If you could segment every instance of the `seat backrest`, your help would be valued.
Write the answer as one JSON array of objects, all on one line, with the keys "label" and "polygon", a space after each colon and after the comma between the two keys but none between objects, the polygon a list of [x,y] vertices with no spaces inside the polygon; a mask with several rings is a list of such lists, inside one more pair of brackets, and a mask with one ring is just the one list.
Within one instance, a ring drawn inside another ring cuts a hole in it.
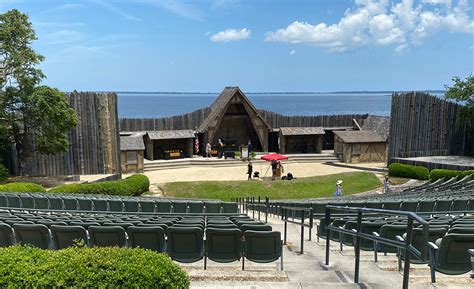
[{"label": "seat backrest", "polygon": [[125,229],[126,229],[131,226],[134,226],[134,224],[130,222],[112,222],[110,223],[104,223],[103,226],[108,226],[106,227],[115,226],[119,226]]},{"label": "seat backrest", "polygon": [[436,270],[445,274],[454,275],[462,274],[470,271],[471,269],[470,255],[468,250],[473,248],[474,240],[474,234],[458,234],[450,233],[443,237],[439,245],[439,249],[436,255]]},{"label": "seat backrest", "polygon": [[169,255],[173,260],[184,263],[189,263],[197,261],[202,259],[204,254],[203,230],[198,227],[190,227],[186,228],[182,227],[171,227],[167,230],[166,234],[168,238],[167,247],[167,251]]},{"label": "seat backrest", "polygon": [[41,196],[36,196],[34,197],[35,207],[37,209],[49,209],[49,201],[47,197]]},{"label": "seat backrest", "polygon": [[108,200],[108,211],[117,212],[123,212],[124,210],[124,205],[122,201],[120,200]]},{"label": "seat backrest", "polygon": [[205,202],[205,209],[206,213],[219,213],[221,212],[221,208],[222,204],[221,202]]},{"label": "seat backrest", "polygon": [[434,209],[435,201],[420,201],[417,210],[419,212],[430,212],[434,211]]},{"label": "seat backrest", "polygon": [[453,211],[465,211],[467,207],[469,200],[465,199],[459,199],[457,200],[453,200],[452,206],[451,209]]},{"label": "seat backrest", "polygon": [[38,224],[42,224],[48,227],[49,228],[53,225],[60,225],[67,226],[67,223],[60,221],[43,220],[42,220],[35,222]]},{"label": "seat backrest", "polygon": [[103,199],[93,199],[93,210],[95,211],[99,211],[104,212],[108,210],[108,207],[107,200]]},{"label": "seat backrest", "polygon": [[222,209],[223,213],[238,213],[238,204],[234,202],[223,202],[222,205]]},{"label": "seat backrest", "polygon": [[[380,222],[376,221],[374,222],[362,222],[361,225],[361,232],[371,235],[374,233],[372,232],[380,233],[381,227],[382,227],[387,223],[383,222]],[[366,250],[373,250],[374,248],[374,242],[371,240],[367,240],[369,239],[362,238],[360,244],[361,249]]]},{"label": "seat backrest", "polygon": [[279,259],[282,253],[282,246],[281,233],[277,231],[246,231],[244,234],[245,243],[244,248],[244,254],[247,259],[254,262],[261,263],[265,263],[272,262]]},{"label": "seat backrest", "polygon": [[90,239],[90,245],[93,247],[114,247],[112,246],[124,247],[127,245],[126,238],[126,233],[124,228],[119,226],[91,226],[88,228]]},{"label": "seat backrest", "polygon": [[40,224],[14,224],[13,227],[15,234],[17,242],[23,245],[31,245],[43,249],[48,249],[50,245],[51,236],[48,227],[44,225]]},{"label": "seat backrest", "polygon": [[384,202],[383,207],[384,209],[389,210],[399,210],[401,205],[401,202],[393,201],[389,201],[391,202]]},{"label": "seat backrest", "polygon": [[15,240],[12,227],[10,225],[2,223],[0,223],[0,247],[6,247],[14,245],[15,241]]},{"label": "seat backrest", "polygon": [[156,211],[162,213],[170,213],[171,211],[171,202],[167,201],[157,201],[156,203],[155,201],[156,207]]},{"label": "seat backrest", "polygon": [[272,227],[269,225],[259,225],[245,224],[240,227],[240,228],[244,234],[247,231],[251,230],[252,231],[272,231]]},{"label": "seat backrest", "polygon": [[139,212],[139,207],[140,207],[138,202],[136,201],[128,200],[124,200],[124,211],[127,212]]},{"label": "seat backrest", "polygon": [[204,207],[204,203],[202,202],[188,202],[189,209],[189,213],[203,213]]},{"label": "seat backrest", "polygon": [[63,201],[60,197],[52,196],[48,196],[50,207],[50,209],[57,210],[62,210],[64,206]]},{"label": "seat backrest", "polygon": [[76,198],[68,197],[63,197],[64,209],[67,210],[77,210],[78,208],[78,202]]},{"label": "seat backrest", "polygon": [[0,207],[8,207],[8,199],[6,195],[4,194],[0,194]]},{"label": "seat backrest", "polygon": [[156,252],[164,252],[166,247],[165,236],[163,228],[159,226],[148,227],[140,226],[131,226],[127,228],[127,233],[129,238],[130,246],[133,247],[138,247],[155,251]]},{"label": "seat backrest", "polygon": [[239,229],[235,228],[231,229],[226,229],[208,228],[206,231],[206,254],[208,257],[210,259],[217,262],[232,262],[240,259],[241,255],[242,241],[242,233]]},{"label": "seat backrest", "polygon": [[[465,234],[474,234],[474,225],[470,226],[463,226],[457,225],[450,228],[448,233]],[[474,245],[473,243],[473,247],[474,249]]]},{"label": "seat backrest", "polygon": [[405,211],[410,211],[415,212],[417,208],[418,204],[418,201],[406,201],[401,204],[400,210]]},{"label": "seat backrest", "polygon": [[86,229],[86,230],[91,226],[99,226],[101,225],[97,222],[85,222],[77,221],[73,221],[72,223],[71,221],[69,225],[74,226],[80,226]]},{"label": "seat backrest", "polygon": [[86,229],[81,226],[76,226],[68,225],[70,226],[58,225],[52,225],[50,228],[53,242],[55,249],[62,249],[70,247],[75,245],[82,241],[84,245],[89,246],[88,238]]},{"label": "seat backrest", "polygon": [[[406,233],[407,227],[406,225],[401,225],[385,224],[387,225],[383,225],[380,229],[380,236],[388,239],[395,240],[396,240],[396,236],[403,236],[404,233]],[[389,245],[383,244],[380,243],[378,249],[380,251],[389,253],[393,253],[397,252],[397,248]]]},{"label": "seat backrest", "polygon": [[8,194],[7,196],[8,202],[8,206],[10,207],[17,208],[21,208],[21,200],[17,195],[13,194]]},{"label": "seat backrest", "polygon": [[21,205],[22,203],[22,208],[35,208],[35,201],[33,197],[25,195],[20,195]]},{"label": "seat backrest", "polygon": [[88,211],[92,211],[93,209],[93,201],[91,199],[85,198],[78,198],[78,210]]},{"label": "seat backrest", "polygon": [[176,201],[172,203],[173,207],[173,212],[176,213],[187,213],[187,203],[185,202],[180,202]]},{"label": "seat backrest", "polygon": [[238,226],[232,223],[208,223],[206,227],[209,228],[215,228],[226,229],[237,228],[238,230]]},{"label": "seat backrest", "polygon": [[435,211],[441,212],[439,211],[450,211],[451,207],[451,206],[453,202],[452,200],[439,200],[436,202]]},{"label": "seat backrest", "polygon": [[140,207],[141,212],[155,212],[155,202],[151,201],[139,201]]}]

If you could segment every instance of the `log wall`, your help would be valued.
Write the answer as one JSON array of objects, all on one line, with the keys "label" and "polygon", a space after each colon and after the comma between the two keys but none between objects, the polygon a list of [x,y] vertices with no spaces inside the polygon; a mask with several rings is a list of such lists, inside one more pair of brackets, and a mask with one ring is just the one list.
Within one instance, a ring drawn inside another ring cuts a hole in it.
[{"label": "log wall", "polygon": [[[159,130],[197,129],[210,113],[210,108],[203,108],[187,114],[164,118],[120,118],[120,131],[136,131]],[[356,119],[359,123],[363,123],[363,120],[367,118],[367,114],[361,115],[357,114],[351,115],[336,115],[304,116],[288,116],[264,110],[259,110],[259,114],[265,119],[270,126],[274,128],[285,127],[309,127],[313,126],[336,127],[353,127],[353,119]]]},{"label": "log wall", "polygon": [[461,108],[458,104],[438,98],[429,94],[417,92],[410,93],[394,93],[392,97],[390,131],[388,155],[391,163],[391,158],[398,157],[414,157],[444,155],[466,155],[468,151],[467,124],[466,122],[461,121]]},{"label": "log wall", "polygon": [[[117,95],[113,93],[73,92],[68,95],[69,103],[71,107],[75,109],[79,119],[79,123],[77,127],[68,133],[69,145],[68,152],[56,155],[43,155],[33,151],[31,158],[26,162],[25,173],[31,176],[47,176],[91,174],[120,174],[120,149],[118,125],[117,99]],[[17,175],[19,171],[17,166],[15,150],[10,153],[5,155],[5,163],[10,166],[11,171]]]}]

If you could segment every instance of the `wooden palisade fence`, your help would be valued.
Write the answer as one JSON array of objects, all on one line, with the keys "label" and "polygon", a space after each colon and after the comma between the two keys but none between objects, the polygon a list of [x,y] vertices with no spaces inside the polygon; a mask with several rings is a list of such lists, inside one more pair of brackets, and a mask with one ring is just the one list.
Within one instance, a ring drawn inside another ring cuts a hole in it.
[{"label": "wooden palisade fence", "polygon": [[[79,119],[79,123],[77,127],[68,133],[69,147],[66,153],[55,155],[43,155],[32,151],[31,158],[27,161],[25,171],[28,175],[35,176],[48,176],[96,174],[120,174],[120,157],[117,103],[117,95],[113,93],[77,92],[68,94],[70,106],[75,109]],[[14,150],[9,154],[5,154],[5,162],[10,168],[14,174],[18,174],[18,169]]]},{"label": "wooden palisade fence", "polygon": [[443,155],[466,155],[468,151],[467,124],[461,120],[461,107],[457,104],[425,93],[415,92],[409,93],[394,93],[392,97],[391,116],[388,159],[399,157],[401,158]]}]

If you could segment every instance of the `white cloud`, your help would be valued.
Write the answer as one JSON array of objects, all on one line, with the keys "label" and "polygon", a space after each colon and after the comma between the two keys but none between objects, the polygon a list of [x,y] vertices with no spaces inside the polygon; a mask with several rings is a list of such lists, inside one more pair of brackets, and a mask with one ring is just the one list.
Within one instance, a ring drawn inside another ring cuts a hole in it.
[{"label": "white cloud", "polygon": [[210,39],[214,42],[225,42],[238,41],[242,40],[249,39],[251,35],[251,30],[247,29],[248,28],[244,28],[239,30],[235,29],[227,29],[224,31],[219,32],[215,34],[211,35]]},{"label": "white cloud", "polygon": [[61,29],[44,35],[41,39],[43,41],[49,44],[64,44],[75,43],[81,41],[83,38],[83,34],[80,32],[75,30]]},{"label": "white cloud", "polygon": [[[264,40],[274,42],[282,42],[296,44],[303,44],[325,48],[331,51],[342,52],[355,47],[371,45],[380,46],[394,46],[397,53],[401,52],[411,47],[421,45],[425,39],[443,30],[455,33],[474,33],[474,22],[469,16],[469,8],[468,0],[459,0],[455,6],[450,0],[423,0],[416,5],[413,0],[355,0],[355,8],[347,10],[341,19],[336,23],[331,24],[323,23],[314,24],[298,21],[291,23],[287,27],[266,33]],[[432,5],[441,5],[441,7],[434,6]]]},{"label": "white cloud", "polygon": [[291,56],[295,54],[296,54],[296,50],[292,49],[291,51],[290,49],[289,55]]}]

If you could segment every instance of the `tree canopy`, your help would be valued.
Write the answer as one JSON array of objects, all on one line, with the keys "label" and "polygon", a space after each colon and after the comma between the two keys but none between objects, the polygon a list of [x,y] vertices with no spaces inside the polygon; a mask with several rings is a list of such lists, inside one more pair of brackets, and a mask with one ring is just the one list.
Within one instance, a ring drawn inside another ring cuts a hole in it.
[{"label": "tree canopy", "polygon": [[24,167],[24,162],[34,150],[44,154],[54,154],[64,152],[68,149],[68,140],[67,135],[68,131],[77,125],[77,117],[75,112],[68,104],[66,94],[61,92],[57,89],[40,85],[45,76],[37,66],[44,60],[43,56],[35,52],[31,45],[37,38],[32,25],[27,15],[14,9],[0,15],[0,145],[14,145],[16,149],[20,170]]}]

